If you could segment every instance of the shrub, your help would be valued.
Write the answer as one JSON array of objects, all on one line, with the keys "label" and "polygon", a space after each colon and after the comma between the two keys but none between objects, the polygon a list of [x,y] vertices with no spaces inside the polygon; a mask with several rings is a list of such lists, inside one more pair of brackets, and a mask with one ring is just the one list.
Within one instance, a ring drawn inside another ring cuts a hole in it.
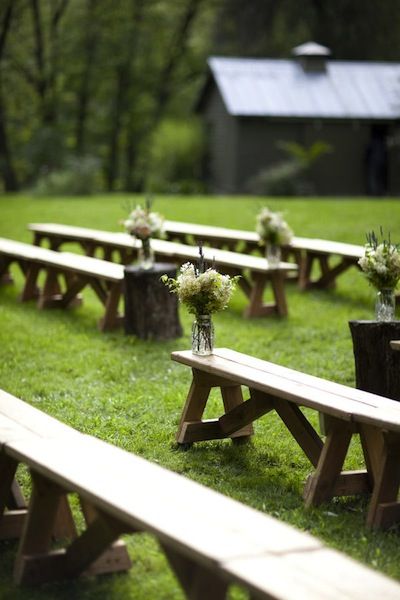
[{"label": "shrub", "polygon": [[302,165],[295,161],[291,160],[273,165],[264,169],[260,170],[256,176],[248,181],[248,192],[259,195],[282,196],[291,196],[300,194],[304,187],[302,184],[302,177],[304,173],[304,169]]},{"label": "shrub", "polygon": [[100,190],[100,165],[97,158],[90,156],[82,157],[70,157],[65,162],[65,167],[48,172],[39,177],[33,191],[37,195],[45,196],[56,195],[88,195]]},{"label": "shrub", "polygon": [[266,195],[285,196],[308,195],[316,193],[310,177],[310,170],[315,162],[322,156],[327,153],[331,152],[331,147],[328,143],[321,141],[316,141],[307,148],[296,142],[281,142],[276,145],[289,155],[288,159],[260,170],[255,177],[251,178],[248,183],[248,191],[255,194]]},{"label": "shrub", "polygon": [[201,181],[202,164],[204,152],[204,135],[199,121],[195,119],[187,119],[183,121],[173,120],[165,120],[153,135],[146,185],[147,189],[151,192],[164,193],[198,193],[204,191],[204,185]]}]

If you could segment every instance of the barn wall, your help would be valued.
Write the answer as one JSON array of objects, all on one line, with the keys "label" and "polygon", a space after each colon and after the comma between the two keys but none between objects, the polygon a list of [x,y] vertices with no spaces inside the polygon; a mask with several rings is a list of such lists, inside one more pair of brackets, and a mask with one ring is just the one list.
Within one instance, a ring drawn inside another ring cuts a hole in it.
[{"label": "barn wall", "polygon": [[316,194],[331,194],[335,195],[350,194],[361,194],[365,193],[364,165],[363,161],[365,150],[369,137],[369,125],[362,125],[355,123],[329,123],[298,121],[275,121],[268,119],[261,119],[254,118],[240,120],[238,152],[239,175],[238,186],[239,191],[244,191],[250,179],[261,169],[287,159],[288,155],[276,146],[281,141],[295,141],[307,147],[317,140],[322,140],[330,144],[333,150],[330,154],[321,157],[312,170],[312,183]]},{"label": "barn wall", "polygon": [[207,133],[208,143],[207,173],[210,189],[216,193],[235,193],[237,190],[237,175],[236,171],[237,149],[237,131],[238,127],[237,120],[227,112],[219,92],[214,86],[208,96],[204,108],[204,116]]}]

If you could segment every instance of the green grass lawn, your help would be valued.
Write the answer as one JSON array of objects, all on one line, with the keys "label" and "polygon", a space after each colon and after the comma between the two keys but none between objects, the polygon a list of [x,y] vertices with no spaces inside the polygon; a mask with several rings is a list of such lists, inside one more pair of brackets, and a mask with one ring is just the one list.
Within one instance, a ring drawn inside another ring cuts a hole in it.
[{"label": "green grass lawn", "polygon": [[[84,306],[67,311],[38,311],[34,303],[20,304],[18,300],[23,278],[14,267],[15,285],[0,287],[0,387],[82,431],[92,434],[180,473],[315,535],[329,545],[400,580],[400,527],[374,534],[365,528],[366,500],[350,498],[336,500],[317,509],[305,510],[301,496],[304,480],[312,468],[278,418],[268,415],[256,422],[254,440],[249,446],[233,447],[230,441],[199,443],[186,453],[175,447],[174,436],[190,379],[190,370],[170,361],[170,351],[190,348],[191,317],[182,308],[180,312],[184,333],[181,339],[167,342],[143,342],[120,331],[104,334],[97,331],[96,322],[103,312],[98,300],[90,291],[84,291]],[[228,309],[214,317],[217,346],[230,348],[348,385],[354,386],[354,363],[348,320],[373,318],[374,293],[357,269],[353,268],[340,277],[335,290],[301,292],[292,284],[287,286],[289,317],[245,320],[240,316],[247,302],[241,291],[237,290]],[[158,197],[154,208],[169,218],[253,230],[255,215],[263,203],[275,210],[282,210],[296,235],[322,238],[363,244],[366,232],[381,227],[392,233],[393,241],[400,241],[400,205],[398,200],[333,199],[263,200],[258,198],[180,197]],[[0,600],[101,599],[121,600],[178,599],[183,597],[154,540],[144,535],[126,537],[134,565],[130,573],[44,586],[34,591],[14,588],[11,575],[17,545],[13,542],[1,543],[0,582]],[[0,236],[31,242],[31,236],[26,227],[28,222],[57,222],[118,231],[129,206],[141,198],[125,196],[98,196],[87,199],[67,198],[45,199],[9,195],[0,197]],[[360,448],[355,440],[347,463],[350,468],[362,468]],[[207,416],[218,410],[216,396],[207,410]],[[23,470],[20,479],[25,489],[29,489],[29,480]],[[243,594],[236,590],[232,596],[243,598]]]}]

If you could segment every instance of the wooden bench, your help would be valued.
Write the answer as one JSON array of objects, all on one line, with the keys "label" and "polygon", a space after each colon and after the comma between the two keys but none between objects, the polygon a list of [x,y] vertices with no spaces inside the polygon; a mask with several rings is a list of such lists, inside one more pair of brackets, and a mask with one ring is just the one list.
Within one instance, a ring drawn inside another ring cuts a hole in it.
[{"label": "wooden bench", "polygon": [[[15,511],[4,510],[18,464],[28,465],[32,480],[32,491],[28,508],[20,510],[22,517],[14,533],[20,537],[14,571],[15,583],[29,585],[84,575],[126,570],[132,565],[125,544],[118,539],[122,533],[150,532],[157,539],[188,599],[199,600],[205,598],[224,599],[231,583],[239,584],[250,591],[251,597],[272,600],[312,600],[346,598],[350,600],[399,600],[400,584],[326,547],[313,537],[170,471],[95,438],[79,433],[5,392],[0,392],[0,533],[8,523],[16,520]],[[78,495],[86,528],[78,535],[75,524],[76,513],[70,509],[69,495],[73,493]],[[54,536],[59,540],[57,550],[51,546]]]},{"label": "wooden bench", "polygon": [[[340,495],[372,494],[367,517],[367,525],[374,528],[386,528],[400,519],[400,504],[397,499],[400,482],[400,404],[392,400],[305,374],[227,349],[218,349],[209,357],[194,356],[190,351],[172,352],[172,359],[192,368],[193,379],[182,414],[177,436],[178,444],[190,444],[197,441],[226,438],[247,439],[252,433],[252,422],[272,410],[276,411],[315,469],[308,479],[304,491],[306,506],[317,505]],[[360,434],[367,469],[354,472],[341,472],[351,439],[354,433]],[[202,416],[212,387],[220,387],[225,411],[218,419],[203,421]],[[326,434],[325,440],[316,432],[300,407],[317,410],[324,415]],[[249,389],[249,399],[243,402],[242,385]]]},{"label": "wooden bench", "polygon": [[[244,313],[246,317],[258,317],[273,314],[285,317],[288,313],[285,291],[285,280],[288,273],[297,271],[297,265],[283,262],[276,268],[271,268],[264,258],[216,249],[204,248],[204,256],[209,263],[214,262],[219,271],[232,275],[240,275],[239,285],[248,298],[249,303]],[[133,260],[136,256],[140,243],[129,235],[124,233],[113,233],[72,226],[48,223],[29,224],[29,228],[34,234],[34,245],[40,245],[45,241],[49,242],[51,248],[57,250],[66,242],[78,242],[87,254],[92,255],[101,250],[105,259],[112,260],[118,253],[118,260],[124,264]],[[153,239],[152,245],[156,258],[165,261],[165,259],[180,264],[190,261],[195,262],[198,257],[198,248],[193,246],[179,244],[163,240]],[[265,304],[263,300],[264,291],[268,283],[271,283],[273,301]]]},{"label": "wooden bench", "polygon": [[[334,286],[337,277],[351,266],[358,266],[358,259],[364,255],[364,246],[313,238],[308,238],[295,236],[289,245],[283,247],[284,260],[293,257],[299,269],[298,280],[301,289],[318,288],[325,289]],[[259,243],[259,237],[256,232],[166,220],[165,225],[165,234],[168,240],[180,242],[184,244],[192,244],[201,241],[215,248],[225,248],[231,251],[246,253],[264,253],[264,249]],[[35,243],[39,243],[43,239],[50,239],[52,244],[57,245],[70,236],[75,236],[75,241],[82,243],[89,253],[95,247],[94,240],[87,236],[86,228],[70,228],[69,233],[63,225],[37,223],[29,226],[34,233],[36,239]],[[318,268],[316,273],[313,269],[315,264]],[[106,256],[111,251],[109,247],[106,251]]]},{"label": "wooden bench", "polygon": [[[92,288],[105,308],[104,315],[99,324],[100,329],[104,331],[112,329],[121,324],[121,319],[118,314],[118,307],[121,295],[124,278],[124,266],[93,258],[72,253],[62,253],[52,250],[3,238],[0,238],[0,278],[7,273],[12,263],[17,263],[25,277],[25,281],[21,300],[26,301],[37,298],[39,308],[66,307],[76,304],[79,298],[78,294],[88,285]],[[39,293],[38,278],[41,271],[46,273],[44,285]]]},{"label": "wooden bench", "polygon": [[[338,275],[339,275],[353,265],[358,267],[358,259],[364,255],[364,246],[320,239],[300,237],[295,236],[289,245],[283,247],[283,255],[286,260],[289,256],[293,256],[299,268],[298,280],[301,289],[318,288],[328,288],[333,286]],[[264,248],[259,243],[260,239],[256,232],[172,221],[165,221],[165,230],[167,238],[185,243],[201,240],[215,247],[226,247],[233,251],[254,252],[264,252]],[[318,265],[319,269],[318,275],[313,270],[314,264]],[[332,257],[336,257],[340,260],[332,264]]]},{"label": "wooden bench", "polygon": [[392,349],[398,351],[400,351],[400,340],[392,340],[390,344]]}]

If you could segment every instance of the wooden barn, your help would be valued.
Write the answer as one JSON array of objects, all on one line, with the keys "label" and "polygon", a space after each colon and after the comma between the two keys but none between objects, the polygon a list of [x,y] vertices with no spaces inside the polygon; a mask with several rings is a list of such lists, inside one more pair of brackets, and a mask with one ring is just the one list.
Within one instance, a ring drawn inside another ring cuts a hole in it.
[{"label": "wooden barn", "polygon": [[217,193],[241,193],[249,190],[249,184],[261,171],[289,158],[279,146],[280,142],[296,142],[306,149],[316,141],[323,141],[330,145],[331,152],[321,157],[314,164],[309,175],[312,190],[318,195],[400,195],[400,64],[384,62],[339,61],[331,59],[329,49],[311,41],[293,49],[293,59],[251,59],[212,57],[208,60],[209,75],[198,102],[197,110],[205,119],[208,141],[207,178],[210,190]]}]

